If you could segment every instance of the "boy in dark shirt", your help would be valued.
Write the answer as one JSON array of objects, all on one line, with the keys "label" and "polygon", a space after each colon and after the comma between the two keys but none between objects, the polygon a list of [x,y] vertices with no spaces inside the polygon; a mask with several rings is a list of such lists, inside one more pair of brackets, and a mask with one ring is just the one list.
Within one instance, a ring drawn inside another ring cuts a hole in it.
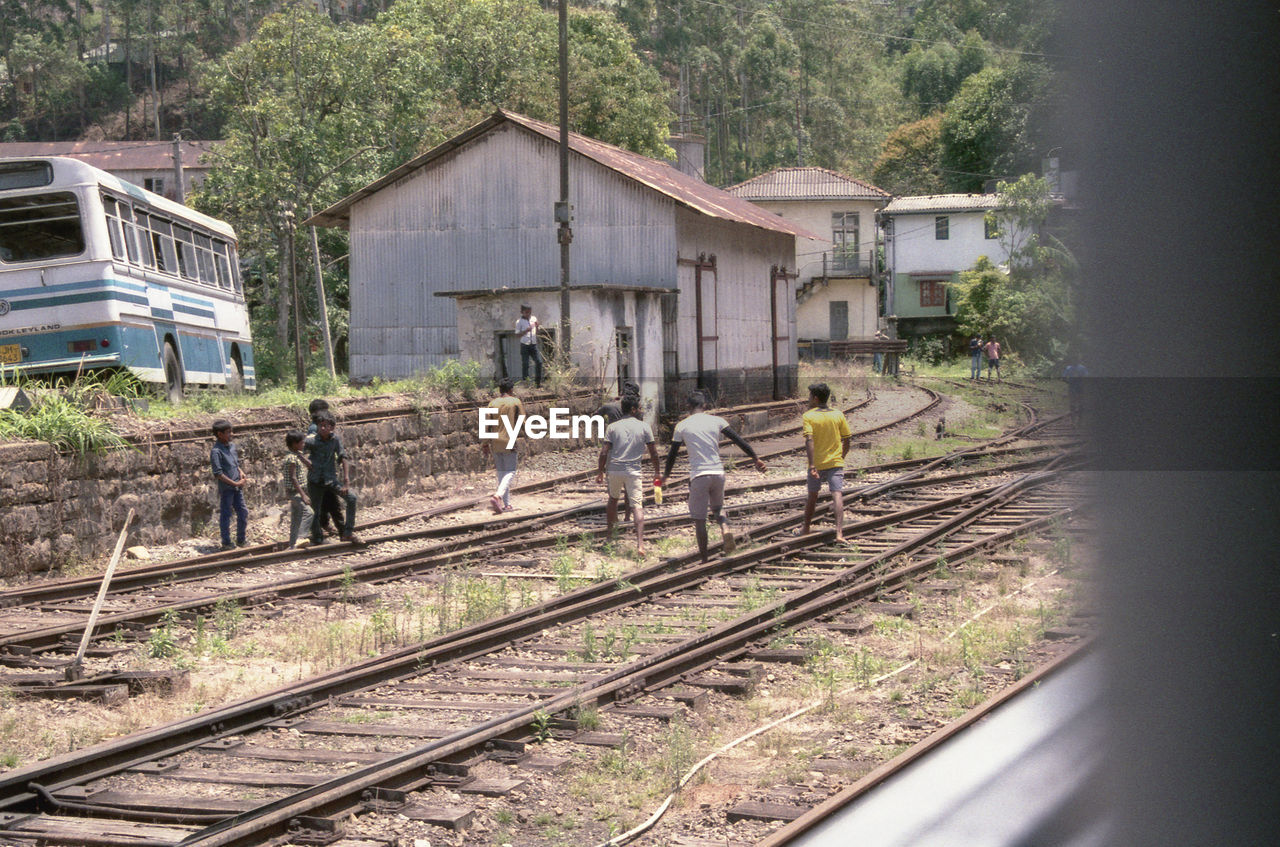
[{"label": "boy in dark shirt", "polygon": [[[232,424],[224,419],[219,419],[211,426],[215,441],[211,451],[211,470],[218,484],[219,498],[219,520],[222,549],[224,551],[246,546],[246,535],[248,514],[242,491],[249,479],[239,468],[237,448],[232,442],[233,432]],[[232,544],[230,532],[230,524],[233,511],[237,520],[236,543]]]},{"label": "boy in dark shirt", "polygon": [[[312,521],[310,534],[313,545],[322,541],[320,515],[327,511],[332,515],[342,541],[361,543],[353,534],[357,498],[349,489],[348,469],[340,437],[335,432],[336,420],[331,412],[323,410],[316,415],[317,432],[306,439],[304,449],[310,461],[307,478],[308,491],[316,517]],[[340,514],[339,500],[346,504],[345,521]]]}]

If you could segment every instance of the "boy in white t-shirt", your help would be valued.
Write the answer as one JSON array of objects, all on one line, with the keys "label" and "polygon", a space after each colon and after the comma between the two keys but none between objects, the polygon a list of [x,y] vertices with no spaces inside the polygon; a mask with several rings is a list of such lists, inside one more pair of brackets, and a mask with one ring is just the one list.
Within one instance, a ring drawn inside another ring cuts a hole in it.
[{"label": "boy in white t-shirt", "polygon": [[663,486],[673,467],[681,444],[685,445],[689,453],[690,472],[689,493],[689,512],[693,519],[699,551],[703,562],[708,561],[707,517],[709,509],[712,518],[720,525],[725,555],[732,554],[736,546],[735,538],[722,511],[725,477],[719,443],[722,436],[727,438],[753,460],[758,471],[765,472],[766,466],[758,457],[751,446],[731,429],[725,419],[706,412],[707,400],[702,391],[693,391],[689,398],[690,414],[678,423],[673,433],[672,442],[660,482]]}]

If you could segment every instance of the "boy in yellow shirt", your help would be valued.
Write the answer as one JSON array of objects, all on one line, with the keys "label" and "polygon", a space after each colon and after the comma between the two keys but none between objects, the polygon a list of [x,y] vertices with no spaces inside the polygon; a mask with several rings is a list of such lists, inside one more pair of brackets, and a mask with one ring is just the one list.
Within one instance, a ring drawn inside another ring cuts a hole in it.
[{"label": "boy in yellow shirt", "polygon": [[808,493],[804,513],[803,533],[808,534],[822,483],[826,482],[831,493],[835,524],[835,541],[843,544],[843,472],[845,457],[851,445],[851,432],[844,414],[827,406],[831,391],[824,382],[809,385],[809,409],[802,417],[808,472]]}]

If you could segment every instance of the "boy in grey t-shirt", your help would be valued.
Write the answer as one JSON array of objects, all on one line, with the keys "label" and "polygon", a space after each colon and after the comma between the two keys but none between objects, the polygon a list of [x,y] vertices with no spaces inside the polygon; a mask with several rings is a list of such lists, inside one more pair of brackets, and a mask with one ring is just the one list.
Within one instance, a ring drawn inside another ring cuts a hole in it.
[{"label": "boy in grey t-shirt", "polygon": [[690,415],[679,422],[675,428],[661,481],[664,485],[673,468],[681,443],[689,450],[690,473],[689,494],[689,512],[694,521],[695,533],[702,561],[708,561],[707,516],[709,508],[712,517],[721,527],[724,554],[732,554],[736,546],[735,537],[729,529],[726,516],[722,512],[725,477],[719,442],[722,435],[730,440],[753,460],[757,469],[762,472],[766,470],[766,466],[747,443],[731,429],[725,419],[705,412],[707,397],[700,391],[693,391],[689,397]]},{"label": "boy in grey t-shirt", "polygon": [[607,427],[598,463],[597,483],[603,483],[608,470],[608,501],[606,510],[608,533],[611,538],[617,517],[617,503],[625,489],[632,505],[639,555],[644,556],[642,489],[641,483],[643,460],[646,449],[652,461],[655,480],[659,475],[659,461],[651,428],[639,418],[640,403],[638,397],[626,396],[620,401],[624,417]]}]

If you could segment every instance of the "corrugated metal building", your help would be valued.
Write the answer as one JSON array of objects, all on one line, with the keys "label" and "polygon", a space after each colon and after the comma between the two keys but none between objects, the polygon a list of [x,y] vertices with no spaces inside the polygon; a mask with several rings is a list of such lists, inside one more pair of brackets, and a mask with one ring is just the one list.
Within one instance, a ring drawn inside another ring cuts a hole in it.
[{"label": "corrugated metal building", "polygon": [[[602,352],[611,350],[633,378],[656,386],[669,400],[683,389],[702,384],[722,402],[792,392],[796,378],[793,262],[796,236],[815,237],[797,225],[653,159],[575,134],[570,137],[570,201],[574,209],[571,267],[574,362],[588,375],[599,371]],[[346,227],[351,233],[351,376],[399,378],[460,357],[485,362],[488,373],[501,373],[501,336],[513,330],[520,302],[531,302],[549,336],[558,330],[559,248],[552,208],[559,192],[557,127],[503,111],[409,162],[315,216],[315,224]],[[456,300],[472,311],[461,344]],[[630,330],[625,350],[618,343],[618,330]],[[617,320],[636,320],[629,328]]]}]

